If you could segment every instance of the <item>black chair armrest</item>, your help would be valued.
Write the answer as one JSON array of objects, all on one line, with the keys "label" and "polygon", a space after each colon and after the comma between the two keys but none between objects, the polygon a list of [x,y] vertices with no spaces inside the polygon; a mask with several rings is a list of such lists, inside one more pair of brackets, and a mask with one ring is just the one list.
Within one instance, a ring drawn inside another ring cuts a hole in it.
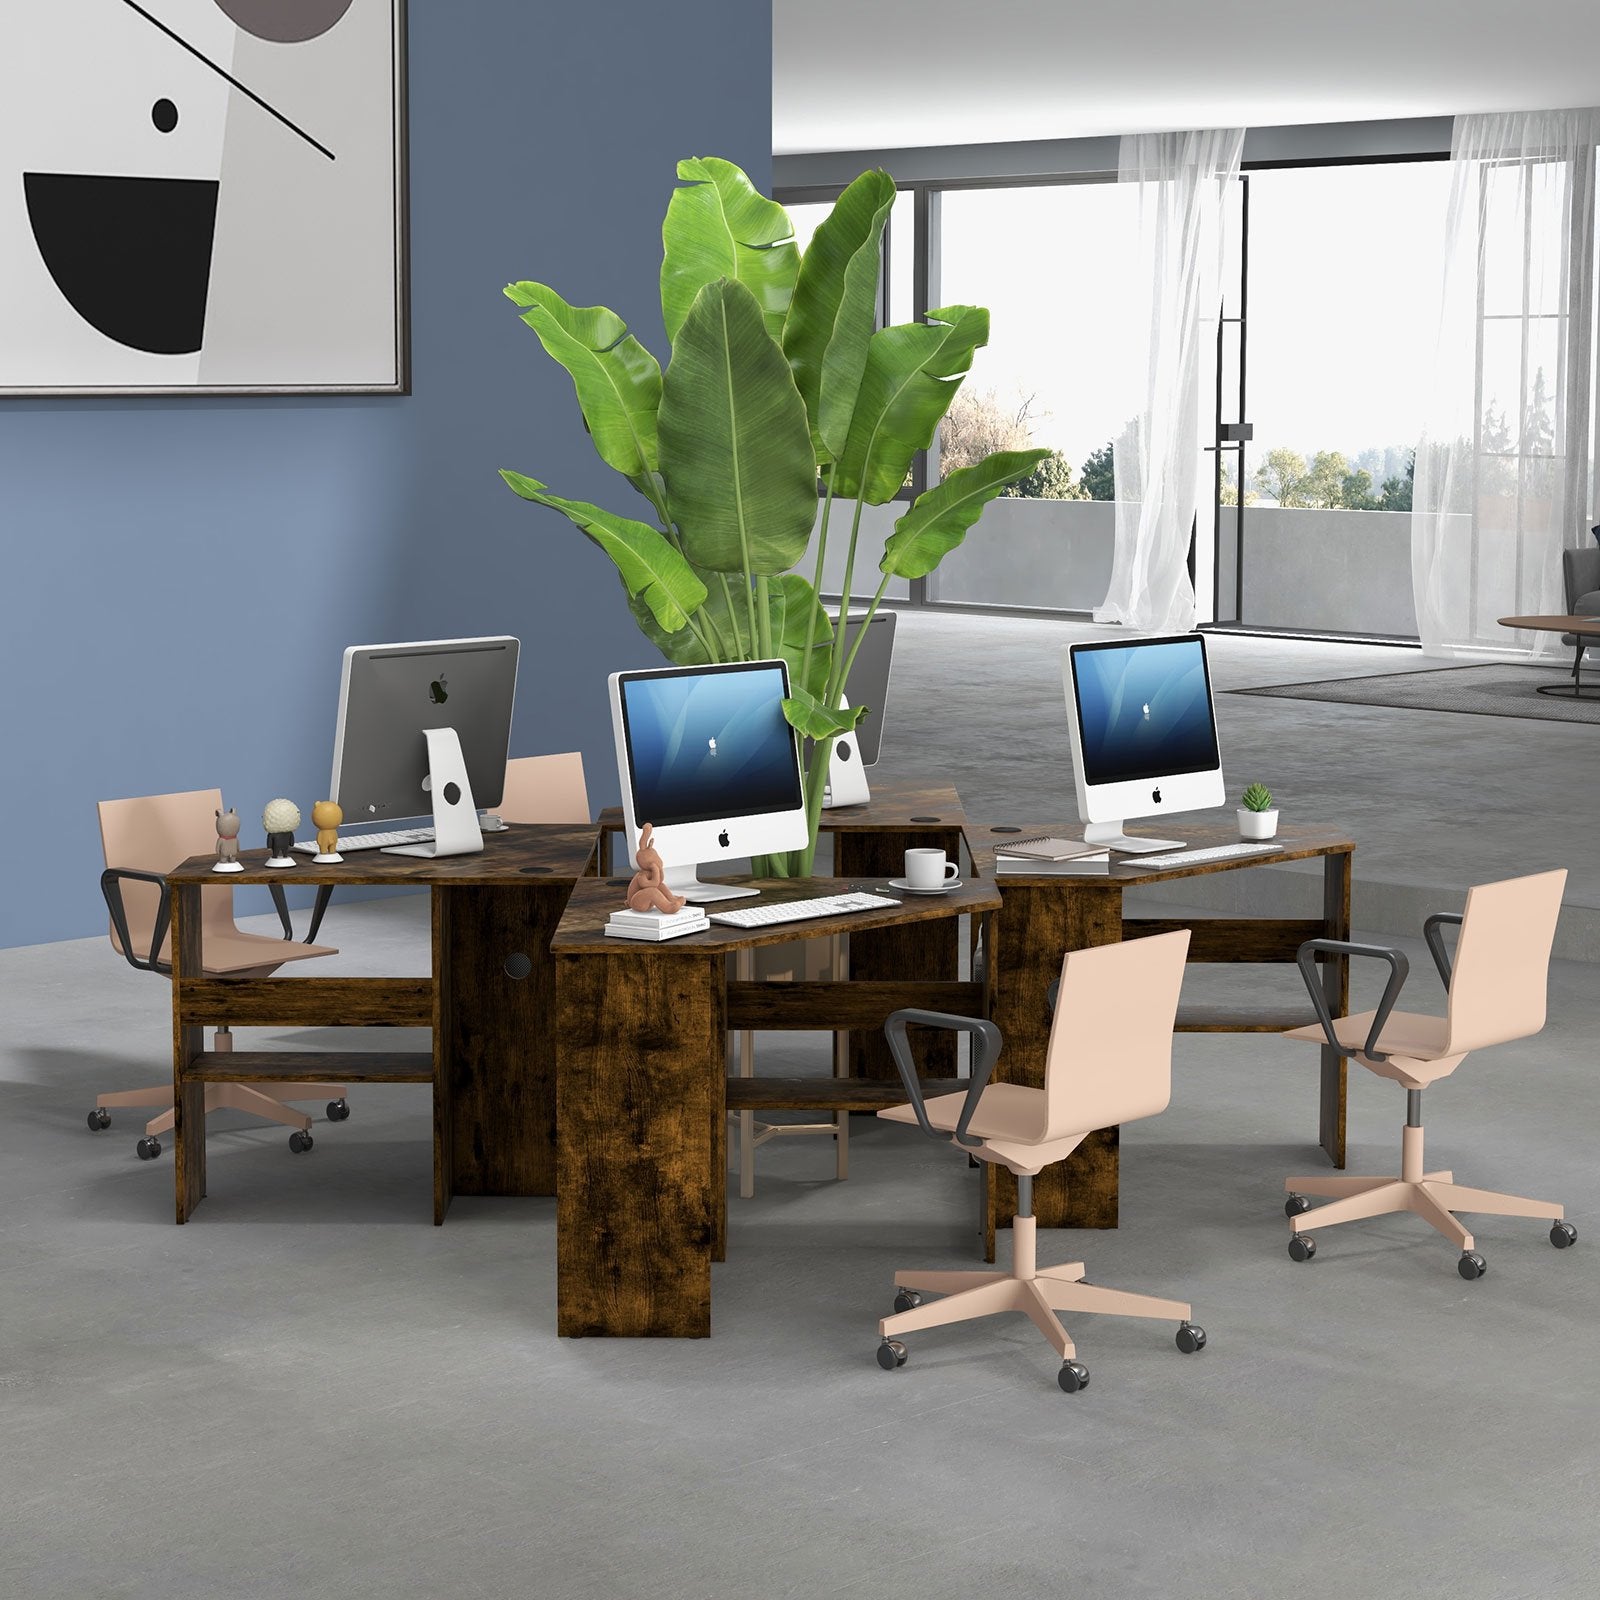
[{"label": "black chair armrest", "polygon": [[274,882],[268,884],[269,892],[278,915],[283,931],[284,941],[292,941],[294,936],[283,886]]},{"label": "black chair armrest", "polygon": [[1297,954],[1297,964],[1329,1046],[1342,1055],[1350,1053],[1350,1047],[1338,1041],[1325,993],[1315,971],[1317,953],[1355,955],[1376,957],[1389,962],[1391,973],[1361,1053],[1371,1060],[1382,1061],[1387,1058],[1376,1050],[1377,1041],[1394,1007],[1409,972],[1409,963],[1403,952],[1394,948],[1330,939],[1314,939],[1301,944]]},{"label": "black chair armrest", "polygon": [[1445,948],[1442,930],[1445,925],[1461,926],[1465,916],[1460,913],[1435,913],[1426,919],[1424,925],[1424,936],[1442,982],[1448,992],[1452,979],[1452,962]]},{"label": "black chair armrest", "polygon": [[[137,869],[107,868],[101,875],[101,887],[122,952],[130,965],[137,969],[170,975],[170,964],[159,961],[159,954],[170,924],[171,888],[162,874]],[[135,955],[121,890],[122,878],[155,884],[160,890],[147,958],[141,959]]]},{"label": "black chair armrest", "polygon": [[929,1121],[907,1035],[908,1024],[968,1032],[973,1038],[971,1071],[965,1102],[953,1137],[958,1144],[974,1148],[984,1143],[980,1138],[968,1136],[968,1127],[1000,1054],[1002,1039],[999,1029],[987,1020],[911,1008],[896,1010],[885,1022],[885,1034],[903,1084],[922,1131],[935,1139],[944,1137]]}]

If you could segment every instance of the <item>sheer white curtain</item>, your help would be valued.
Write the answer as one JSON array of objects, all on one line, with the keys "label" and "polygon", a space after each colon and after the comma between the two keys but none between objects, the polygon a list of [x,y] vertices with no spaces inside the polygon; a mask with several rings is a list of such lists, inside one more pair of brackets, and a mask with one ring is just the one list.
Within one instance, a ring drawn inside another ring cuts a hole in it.
[{"label": "sheer white curtain", "polygon": [[1133,329],[1133,359],[1145,380],[1140,412],[1116,441],[1114,456],[1116,507],[1115,551],[1110,587],[1094,618],[1152,632],[1182,632],[1193,628],[1197,608],[1186,565],[1201,477],[1201,383],[1206,339],[1213,339],[1219,304],[1223,240],[1222,208],[1229,183],[1239,175],[1243,129],[1124,136],[1119,147],[1119,181],[1139,185],[1140,303],[1148,309],[1148,322]]},{"label": "sheer white curtain", "polygon": [[1445,656],[1486,651],[1537,655],[1565,651],[1556,634],[1515,632],[1497,626],[1499,616],[1565,613],[1560,552],[1587,541],[1591,502],[1596,147],[1600,108],[1460,116],[1454,123],[1440,331],[1426,431],[1416,458],[1412,523],[1413,586],[1424,651]]}]

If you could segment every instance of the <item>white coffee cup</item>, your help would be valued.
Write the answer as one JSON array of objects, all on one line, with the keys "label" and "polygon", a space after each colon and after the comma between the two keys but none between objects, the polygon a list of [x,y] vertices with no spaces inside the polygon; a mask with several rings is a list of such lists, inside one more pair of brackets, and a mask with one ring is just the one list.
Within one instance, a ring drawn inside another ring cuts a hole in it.
[{"label": "white coffee cup", "polygon": [[959,865],[947,860],[945,852],[937,848],[921,847],[907,850],[905,854],[905,880],[914,888],[931,890],[939,888],[959,875]]}]

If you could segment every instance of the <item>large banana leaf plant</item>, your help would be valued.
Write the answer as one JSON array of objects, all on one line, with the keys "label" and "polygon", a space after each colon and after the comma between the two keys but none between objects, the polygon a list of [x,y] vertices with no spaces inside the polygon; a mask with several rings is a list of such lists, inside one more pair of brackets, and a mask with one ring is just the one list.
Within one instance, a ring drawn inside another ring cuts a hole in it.
[{"label": "large banana leaf plant", "polygon": [[[505,469],[501,474],[516,495],[561,512],[615,563],[637,624],[671,662],[682,665],[784,657],[790,668],[786,718],[813,746],[804,781],[811,839],[806,850],[756,863],[757,872],[810,874],[833,743],[871,709],[847,703],[851,665],[839,623],[850,609],[863,505],[887,504],[901,490],[917,452],[927,447],[988,332],[988,311],[968,305],[939,308],[918,323],[876,327],[882,241],[896,186],[882,170],[865,172],[844,191],[802,254],[783,206],[761,195],[740,168],[716,157],[682,160],[664,221],[659,300],[672,356],[665,370],[612,309],[573,305],[547,284],[522,280],[505,289],[545,349],[568,373],[595,449],[648,504],[648,521],[561,497],[536,478]],[[925,577],[962,540],[988,502],[1031,471],[1048,451],[998,452],[947,477],[909,505],[886,542],[868,614],[875,613],[892,579]],[[818,596],[836,500],[851,510],[841,599],[831,618]]]}]

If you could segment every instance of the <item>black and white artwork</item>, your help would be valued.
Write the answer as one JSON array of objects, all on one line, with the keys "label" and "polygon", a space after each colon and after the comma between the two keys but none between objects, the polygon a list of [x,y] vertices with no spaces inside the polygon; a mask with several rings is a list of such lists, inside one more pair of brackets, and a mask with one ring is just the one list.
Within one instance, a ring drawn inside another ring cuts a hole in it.
[{"label": "black and white artwork", "polygon": [[128,393],[401,390],[405,388],[403,0],[6,0],[0,8],[0,393]]}]

